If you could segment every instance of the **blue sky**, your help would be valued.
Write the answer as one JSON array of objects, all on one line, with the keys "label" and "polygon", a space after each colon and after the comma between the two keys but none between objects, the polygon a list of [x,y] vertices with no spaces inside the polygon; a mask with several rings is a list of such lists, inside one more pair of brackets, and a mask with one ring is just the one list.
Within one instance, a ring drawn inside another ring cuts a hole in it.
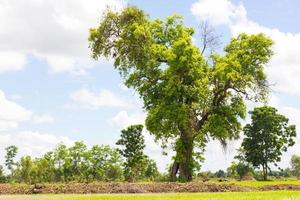
[{"label": "blue sky", "polygon": [[[135,92],[124,87],[118,72],[114,70],[111,61],[104,60],[94,61],[90,59],[87,40],[89,28],[96,26],[104,9],[109,5],[120,10],[125,4],[135,5],[145,10],[152,19],[159,18],[164,18],[175,13],[183,15],[186,25],[191,26],[198,30],[202,20],[208,20],[221,36],[222,46],[226,44],[231,37],[241,32],[254,33],[263,32],[275,41],[274,50],[275,54],[266,69],[270,82],[274,84],[270,98],[270,104],[276,107],[290,118],[292,123],[300,126],[300,106],[298,105],[300,92],[300,58],[298,54],[300,50],[300,39],[299,8],[300,2],[289,0],[242,1],[236,0],[190,0],[186,1],[172,0],[161,1],[157,0],[148,1],[136,0],[123,1],[119,0],[56,1],[34,1],[0,0],[0,161],[3,160],[5,147],[13,143],[20,147],[20,155],[27,154],[37,156],[46,151],[55,147],[59,141],[71,145],[73,141],[84,140],[88,145],[99,144],[114,144],[118,137],[121,129],[132,123],[142,123],[145,117],[140,100]],[[203,169],[216,170],[220,168],[226,169],[233,157],[240,141],[230,142],[229,148],[225,152],[216,141],[211,141],[207,148],[206,159]],[[145,133],[147,144],[146,152],[159,162],[160,170],[164,168],[171,158],[161,156],[161,151],[149,135]],[[285,154],[281,166],[288,167],[290,156],[295,153],[300,154],[300,140],[298,135],[297,144]],[[194,36],[196,46],[200,43],[199,33]],[[249,109],[253,108],[253,103],[249,102]]]}]

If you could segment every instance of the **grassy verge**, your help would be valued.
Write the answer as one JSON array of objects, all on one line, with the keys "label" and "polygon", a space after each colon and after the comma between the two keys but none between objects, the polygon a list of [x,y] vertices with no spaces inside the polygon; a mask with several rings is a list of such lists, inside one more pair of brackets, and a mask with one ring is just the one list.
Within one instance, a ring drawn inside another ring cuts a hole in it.
[{"label": "grassy verge", "polygon": [[0,200],[300,200],[300,191],[271,191],[269,192],[241,192],[213,193],[192,193],[170,194],[150,194],[128,195],[68,195],[28,195],[0,196]]},{"label": "grassy verge", "polygon": [[272,181],[233,181],[223,182],[211,181],[211,183],[222,184],[234,184],[242,186],[258,188],[265,186],[272,185],[300,185],[300,180],[288,180],[290,181],[284,180],[276,180]]}]

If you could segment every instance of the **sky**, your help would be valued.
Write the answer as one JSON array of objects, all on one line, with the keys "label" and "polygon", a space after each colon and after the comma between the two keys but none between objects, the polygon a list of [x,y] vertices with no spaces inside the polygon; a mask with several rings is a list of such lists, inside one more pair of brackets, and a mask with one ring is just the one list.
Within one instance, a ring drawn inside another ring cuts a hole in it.
[{"label": "sky", "polygon": [[[167,0],[163,1],[155,0],[149,1],[143,0],[48,0],[0,0],[0,161],[3,165],[5,152],[4,148],[10,145],[17,145],[19,149],[19,157],[27,154],[36,157],[54,148],[60,141],[70,146],[76,141],[83,141],[90,146],[96,144],[108,144],[114,146],[120,134],[120,130],[131,124],[143,123],[146,116],[142,103],[136,92],[124,86],[118,72],[114,69],[112,61],[104,59],[96,61],[91,59],[87,38],[89,28],[97,26],[100,22],[101,16],[107,6],[120,10],[127,5],[135,5],[146,11],[151,19],[164,18],[173,14],[179,14],[183,16],[186,25],[195,28],[196,32],[194,39],[196,45],[200,45],[199,29],[201,22],[208,21],[221,36],[221,46],[226,45],[230,39],[242,31],[251,34],[262,32],[273,39],[275,43],[273,49],[275,54],[266,66],[266,71],[269,81],[272,85],[269,103],[290,118],[290,122],[297,125],[299,134],[296,140],[296,144],[285,153],[279,166],[288,168],[291,155],[296,154],[300,155],[300,89],[300,46],[299,1],[285,0],[253,0],[249,1],[231,0]],[[241,140],[229,141],[227,149],[223,149],[217,141],[210,141],[206,149],[202,170],[209,170],[214,171],[227,168],[235,155]],[[162,150],[145,130],[144,134],[146,141],[146,154],[157,161],[160,170],[164,170],[166,166],[170,162],[172,153],[167,156],[162,156]],[[248,102],[248,109],[251,110],[256,104]]]}]

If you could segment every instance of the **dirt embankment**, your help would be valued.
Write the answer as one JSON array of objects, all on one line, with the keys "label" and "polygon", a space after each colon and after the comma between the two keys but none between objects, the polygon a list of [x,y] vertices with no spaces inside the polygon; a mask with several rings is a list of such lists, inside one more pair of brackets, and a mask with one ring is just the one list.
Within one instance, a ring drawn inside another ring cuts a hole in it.
[{"label": "dirt embankment", "polygon": [[55,194],[68,193],[84,194],[91,193],[163,193],[198,192],[242,192],[247,191],[262,190],[266,191],[271,190],[300,190],[300,185],[274,185],[264,186],[260,188],[256,189],[251,187],[240,186],[235,184],[217,184],[211,183],[194,182],[190,183],[79,183],[41,184],[31,185],[9,184],[0,184],[0,195],[3,194],[47,194],[51,193]]},{"label": "dirt embankment", "polygon": [[56,194],[63,193],[75,193],[79,194],[94,193],[162,193],[185,192],[216,192],[239,191],[250,191],[251,189],[246,187],[242,187],[237,185],[231,184],[222,184],[198,183],[194,182],[192,183],[78,183],[56,184],[43,184],[29,185],[7,184],[0,184],[0,194],[32,194],[36,193],[41,194],[52,193]]}]

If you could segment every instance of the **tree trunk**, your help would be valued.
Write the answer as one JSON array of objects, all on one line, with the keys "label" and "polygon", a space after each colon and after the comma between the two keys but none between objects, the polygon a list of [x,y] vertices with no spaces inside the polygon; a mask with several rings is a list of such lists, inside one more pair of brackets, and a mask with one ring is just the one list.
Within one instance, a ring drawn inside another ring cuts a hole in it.
[{"label": "tree trunk", "polygon": [[263,164],[263,180],[266,181],[267,181],[267,180],[268,170],[267,172],[268,168],[266,164]]},{"label": "tree trunk", "polygon": [[170,179],[173,183],[174,182],[177,180],[177,175],[179,168],[179,163],[175,160],[172,166],[170,173]]},{"label": "tree trunk", "polygon": [[176,152],[177,152],[174,163],[171,170],[171,181],[176,181],[177,179],[177,174],[179,171],[179,180],[184,182],[193,180],[192,179],[193,161],[193,153],[194,143],[193,138],[189,137],[185,136],[187,135],[182,134],[180,138],[178,140],[176,144]]}]

